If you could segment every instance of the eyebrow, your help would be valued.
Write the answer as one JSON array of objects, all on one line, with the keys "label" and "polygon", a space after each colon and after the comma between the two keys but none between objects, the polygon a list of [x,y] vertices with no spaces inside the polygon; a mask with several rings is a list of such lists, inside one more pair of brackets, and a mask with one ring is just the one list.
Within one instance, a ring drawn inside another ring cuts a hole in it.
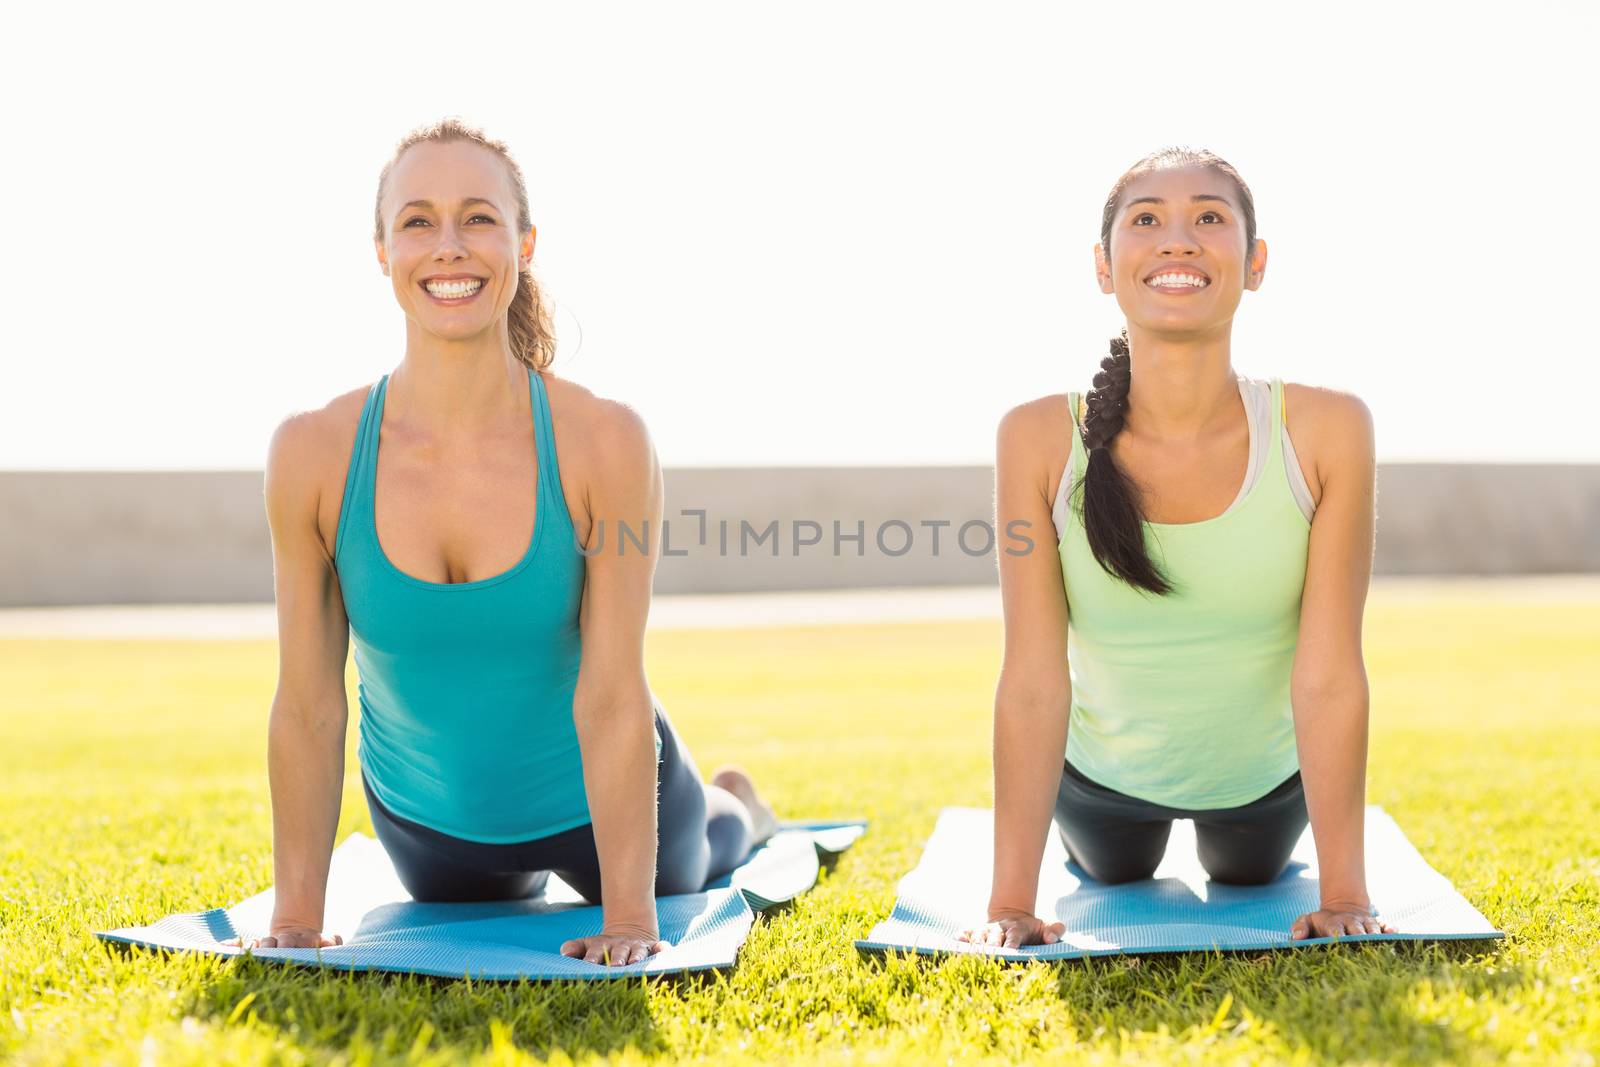
[{"label": "eyebrow", "polygon": [[[1215,201],[1231,205],[1226,197],[1213,194],[1196,194],[1191,197],[1191,202],[1198,202]],[[1127,206],[1143,203],[1150,203],[1160,205],[1167,203],[1160,197],[1146,196],[1133,199],[1127,202]]]},{"label": "eyebrow", "polygon": [[[402,212],[414,206],[420,206],[431,210],[434,207],[431,201],[423,199],[424,200],[413,200],[408,202],[399,209]],[[486,204],[495,207],[494,202],[486,198],[478,197],[468,197],[463,202],[464,205],[477,203]]]}]

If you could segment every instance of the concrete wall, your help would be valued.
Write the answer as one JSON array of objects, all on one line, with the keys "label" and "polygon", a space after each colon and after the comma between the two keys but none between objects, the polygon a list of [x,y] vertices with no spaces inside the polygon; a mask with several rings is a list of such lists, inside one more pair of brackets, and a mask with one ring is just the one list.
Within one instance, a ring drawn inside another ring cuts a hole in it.
[{"label": "concrete wall", "polygon": [[[994,582],[991,471],[983,467],[908,467],[900,468],[685,468],[666,471],[668,540],[655,580],[658,593],[984,584]],[[229,472],[0,472],[0,606],[138,603],[210,603],[272,600],[272,566],[258,471]],[[1380,467],[1377,572],[1387,574],[1501,574],[1600,571],[1600,466],[1391,464]],[[616,535],[608,530],[604,551],[617,551]]]}]

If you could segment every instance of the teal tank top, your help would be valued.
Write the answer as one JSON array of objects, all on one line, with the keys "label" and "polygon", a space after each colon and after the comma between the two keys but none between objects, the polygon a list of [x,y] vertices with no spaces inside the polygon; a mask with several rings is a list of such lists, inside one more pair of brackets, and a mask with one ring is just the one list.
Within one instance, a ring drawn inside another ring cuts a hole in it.
[{"label": "teal tank top", "polygon": [[534,529],[523,559],[499,575],[464,583],[433,583],[402,573],[383,553],[375,529],[373,492],[388,374],[368,391],[347,475],[334,554],[360,681],[359,763],[377,797],[392,813],[444,833],[475,842],[506,843],[540,838],[590,822],[572,708],[581,655],[579,619],[585,570],[562,489],[547,396],[541,374],[528,372],[538,466]]},{"label": "teal tank top", "polygon": [[1310,525],[1290,491],[1282,445],[1283,384],[1274,378],[1269,452],[1258,480],[1232,509],[1209,520],[1183,524],[1144,523],[1146,548],[1176,589],[1166,596],[1144,593],[1110,576],[1091,555],[1082,521],[1081,479],[1088,451],[1079,424],[1079,394],[1068,394],[1076,438],[1069,466],[1072,491],[1065,530],[1058,543],[1069,613],[1068,656],[1072,691],[1066,757],[1086,777],[1114,790],[1158,804],[1196,810],[1236,807],[1259,798],[1293,774],[1298,766],[1289,682],[1298,636]]}]

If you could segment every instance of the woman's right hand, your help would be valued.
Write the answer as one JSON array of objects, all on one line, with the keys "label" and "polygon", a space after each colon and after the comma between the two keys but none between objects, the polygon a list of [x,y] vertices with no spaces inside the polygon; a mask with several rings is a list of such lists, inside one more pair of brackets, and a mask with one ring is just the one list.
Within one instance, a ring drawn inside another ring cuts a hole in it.
[{"label": "woman's right hand", "polygon": [[314,928],[299,926],[286,926],[276,929],[268,936],[248,939],[248,945],[242,937],[230,938],[220,943],[234,947],[263,948],[315,948],[330,947],[342,944],[342,935],[335,935],[330,939]]},{"label": "woman's right hand", "polygon": [[1053,944],[1059,941],[1065,930],[1064,922],[1045,923],[1032,913],[1019,911],[995,914],[986,924],[964,931],[957,936],[959,941],[1008,949],[1015,949],[1034,944]]}]

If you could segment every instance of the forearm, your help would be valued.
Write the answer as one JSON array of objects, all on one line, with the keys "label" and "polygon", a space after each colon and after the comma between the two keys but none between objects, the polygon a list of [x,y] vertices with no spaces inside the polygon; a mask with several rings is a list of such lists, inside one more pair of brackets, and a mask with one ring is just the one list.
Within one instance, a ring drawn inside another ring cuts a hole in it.
[{"label": "forearm", "polygon": [[654,933],[658,930],[654,898],[657,838],[657,770],[653,729],[653,705],[647,688],[634,693],[574,707],[585,783],[600,869],[604,927],[639,927]]},{"label": "forearm", "polygon": [[1364,676],[1345,688],[1295,695],[1294,718],[1303,786],[1318,857],[1322,902],[1368,906],[1364,862],[1365,788],[1369,700]]},{"label": "forearm", "polygon": [[324,714],[300,712],[275,702],[269,719],[268,766],[273,822],[274,908],[273,925],[300,925],[320,930],[324,917],[325,895],[333,845],[339,818],[343,785],[345,710],[341,693],[339,706]]},{"label": "forearm", "polygon": [[1034,912],[1041,861],[1062,776],[1071,692],[1050,696],[1010,694],[1002,687],[996,698],[994,724],[994,868],[989,912],[991,917],[1008,912]]}]

